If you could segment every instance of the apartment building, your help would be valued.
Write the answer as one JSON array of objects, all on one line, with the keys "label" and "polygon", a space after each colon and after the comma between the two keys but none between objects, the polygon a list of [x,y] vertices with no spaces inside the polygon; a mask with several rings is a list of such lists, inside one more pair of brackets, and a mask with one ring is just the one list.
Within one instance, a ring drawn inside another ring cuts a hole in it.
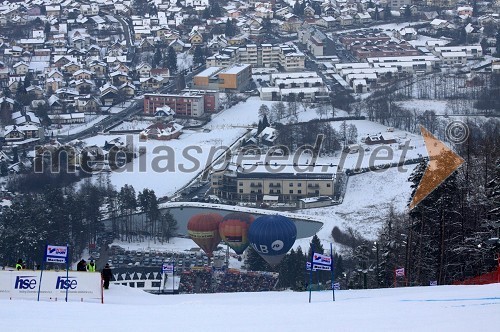
[{"label": "apartment building", "polygon": [[250,44],[242,47],[227,47],[216,54],[207,58],[207,66],[218,67],[227,67],[239,63],[250,64],[253,68],[264,67],[282,67],[287,71],[298,71],[304,69],[305,59],[305,55],[299,51],[293,46],[285,44],[281,45],[265,44],[258,45],[254,44]]},{"label": "apartment building", "polygon": [[205,113],[204,95],[188,92],[180,94],[144,94],[144,114],[154,114],[157,108],[162,107],[166,105],[170,107],[175,113],[177,115],[193,117],[200,117]]},{"label": "apartment building", "polygon": [[[221,198],[233,201],[240,201],[259,202],[263,200],[264,195],[273,197],[279,202],[296,202],[301,199],[309,197],[327,196],[332,197],[335,191],[334,189],[337,175],[337,167],[333,165],[318,165],[312,166],[285,164],[267,164],[237,166],[232,164],[222,171],[215,172],[211,174],[211,186],[215,194]],[[276,171],[279,167],[280,171]]]},{"label": "apartment building", "polygon": [[390,37],[384,33],[372,32],[367,31],[362,33],[358,33],[344,34],[339,37],[339,41],[349,50],[351,46],[356,45],[369,43],[382,42],[387,42],[391,40],[391,37]]},{"label": "apartment building", "polygon": [[416,74],[432,72],[442,62],[440,58],[432,55],[421,55],[417,56],[388,57],[379,57],[367,58],[366,60],[371,67],[376,68],[397,68],[399,73]]},{"label": "apartment building", "polygon": [[336,54],[336,50],[335,45],[332,39],[331,39],[321,31],[315,28],[309,26],[298,31],[298,37],[302,44],[306,45],[309,52],[315,56],[328,56]]},{"label": "apartment building", "polygon": [[305,66],[305,55],[294,47],[287,45],[280,45],[280,51],[279,55],[280,59],[280,66],[286,71],[299,71],[304,70]]},{"label": "apartment building", "polygon": [[441,55],[441,60],[442,64],[447,65],[458,65],[456,66],[465,65],[467,62],[467,56],[466,52],[460,51],[455,51],[453,52],[443,52]]},{"label": "apartment building", "polygon": [[466,58],[469,59],[475,59],[483,56],[482,46],[478,45],[471,45],[469,46],[446,46],[440,47],[438,46],[433,49],[433,54],[441,58],[443,58],[444,53],[452,53],[461,52],[465,53]]},{"label": "apartment building", "polygon": [[[418,55],[416,56],[409,56],[387,57],[370,57],[365,60],[369,63],[367,64],[386,63],[412,62],[418,63],[425,62],[430,62],[431,66],[435,67],[439,64],[440,60],[439,58],[433,55]],[[350,64],[336,64],[335,67],[346,65]]]},{"label": "apartment building", "polygon": [[188,93],[198,95],[202,95],[204,99],[204,112],[207,113],[215,113],[219,111],[219,91],[215,90],[197,90],[189,88],[185,88],[187,89],[182,90],[182,93]]},{"label": "apartment building", "polygon": [[405,41],[400,43],[394,42],[377,42],[370,45],[368,44],[361,44],[351,45],[350,49],[352,54],[359,60],[363,60],[370,57],[389,57],[410,56],[414,56],[422,54],[410,44]]},{"label": "apartment building", "polygon": [[387,2],[389,5],[391,10],[399,11],[401,7],[406,6],[408,5],[409,7],[412,3],[412,1],[410,0],[388,0]]},{"label": "apartment building", "polygon": [[328,97],[329,90],[325,85],[323,79],[315,72],[291,72],[289,73],[274,73],[270,74],[269,86],[260,88],[260,98],[263,100],[300,100],[317,101],[322,99]]}]

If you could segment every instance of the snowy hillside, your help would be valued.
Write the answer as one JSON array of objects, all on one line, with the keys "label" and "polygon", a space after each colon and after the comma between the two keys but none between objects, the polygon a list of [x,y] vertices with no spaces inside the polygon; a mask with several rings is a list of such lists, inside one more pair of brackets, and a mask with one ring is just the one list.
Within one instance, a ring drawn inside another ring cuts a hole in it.
[{"label": "snowy hillside", "polygon": [[[323,242],[328,243],[333,241],[330,234],[335,225],[344,231],[348,226],[356,229],[360,234],[369,239],[375,239],[380,226],[392,205],[397,213],[405,210],[411,195],[411,183],[406,181],[417,165],[406,165],[400,172],[397,168],[393,168],[351,176],[348,182],[346,193],[343,203],[335,206],[301,210],[301,214],[313,216],[325,224],[317,235]],[[296,240],[295,247],[299,245],[303,248],[308,248],[310,239]]]},{"label": "snowy hillside", "polygon": [[446,286],[385,289],[336,291],[336,302],[332,302],[332,293],[328,291],[312,293],[312,302],[308,304],[308,292],[273,292],[159,296],[124,286],[112,286],[104,292],[105,304],[72,302],[41,302],[14,300],[0,300],[0,309],[2,320],[2,331],[32,330],[43,331],[89,331],[89,324],[102,331],[218,331],[288,331],[397,331],[497,331],[500,323],[500,283],[483,286]]}]

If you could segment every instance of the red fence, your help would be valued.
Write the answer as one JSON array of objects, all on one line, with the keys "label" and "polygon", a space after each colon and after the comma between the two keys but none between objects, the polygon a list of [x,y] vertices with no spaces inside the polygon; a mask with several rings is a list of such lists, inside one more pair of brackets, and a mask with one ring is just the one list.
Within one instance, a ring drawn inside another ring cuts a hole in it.
[{"label": "red fence", "polygon": [[462,281],[457,281],[452,284],[456,285],[481,285],[495,283],[500,282],[500,267],[495,271],[491,272],[481,275]]}]

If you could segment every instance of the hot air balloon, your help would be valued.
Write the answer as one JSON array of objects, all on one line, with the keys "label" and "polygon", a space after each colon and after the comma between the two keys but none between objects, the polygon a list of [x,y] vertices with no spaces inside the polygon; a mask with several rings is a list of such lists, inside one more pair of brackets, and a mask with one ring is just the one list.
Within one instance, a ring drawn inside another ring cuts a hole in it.
[{"label": "hot air balloon", "polygon": [[191,217],[187,225],[188,233],[191,239],[211,258],[213,251],[217,246],[220,243],[221,239],[219,232],[219,225],[223,218],[220,214],[214,213],[201,213],[195,215]]},{"label": "hot air balloon", "polygon": [[222,239],[230,247],[240,256],[249,245],[248,236],[247,236],[249,228],[251,224],[254,220],[254,218],[251,214],[239,212],[235,212],[229,214],[225,216],[219,226],[219,232]]},{"label": "hot air balloon", "polygon": [[250,245],[256,250],[258,254],[272,266],[276,266],[286,254],[293,245],[297,235],[297,230],[295,225],[289,218],[279,215],[268,215],[257,218],[251,225],[248,234]]}]

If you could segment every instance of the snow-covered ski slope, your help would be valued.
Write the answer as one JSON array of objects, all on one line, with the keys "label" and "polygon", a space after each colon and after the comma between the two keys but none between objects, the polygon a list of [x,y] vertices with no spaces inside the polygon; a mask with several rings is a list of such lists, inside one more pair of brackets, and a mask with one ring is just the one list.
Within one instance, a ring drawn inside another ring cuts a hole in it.
[{"label": "snow-covered ski slope", "polygon": [[332,302],[332,293],[328,291],[312,292],[312,302],[308,304],[308,292],[281,292],[205,294],[183,295],[154,295],[124,286],[112,286],[105,293],[105,304],[73,302],[40,302],[16,300],[0,300],[1,331],[85,331],[97,329],[103,331],[194,331],[198,332],[247,331],[297,332],[308,331],[434,331],[498,331],[500,324],[500,283],[481,286],[445,286],[368,290],[345,290],[336,292],[336,302]]}]

